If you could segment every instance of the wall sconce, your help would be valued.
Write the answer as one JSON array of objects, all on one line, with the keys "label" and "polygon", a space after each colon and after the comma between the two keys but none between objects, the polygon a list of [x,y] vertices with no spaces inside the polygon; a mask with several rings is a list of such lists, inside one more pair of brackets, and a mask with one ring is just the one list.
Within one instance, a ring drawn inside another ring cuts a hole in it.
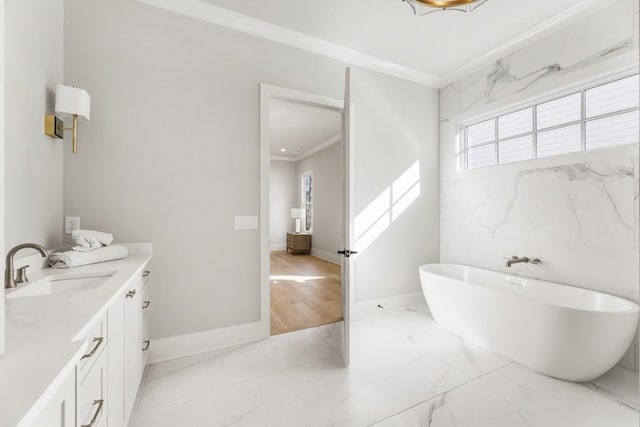
[{"label": "wall sconce", "polygon": [[295,233],[300,233],[301,231],[301,219],[304,218],[305,213],[304,209],[298,208],[291,208],[290,213],[290,217],[296,220]]},{"label": "wall sconce", "polygon": [[85,118],[88,122],[90,119],[90,110],[91,98],[88,92],[82,89],[63,85],[56,85],[55,112],[65,116],[72,116],[73,120],[73,127],[65,129],[63,121],[54,115],[45,115],[45,134],[53,138],[57,138],[62,139],[64,130],[73,130],[73,136],[72,140],[73,146],[72,152],[77,154],[77,138],[78,116]]}]

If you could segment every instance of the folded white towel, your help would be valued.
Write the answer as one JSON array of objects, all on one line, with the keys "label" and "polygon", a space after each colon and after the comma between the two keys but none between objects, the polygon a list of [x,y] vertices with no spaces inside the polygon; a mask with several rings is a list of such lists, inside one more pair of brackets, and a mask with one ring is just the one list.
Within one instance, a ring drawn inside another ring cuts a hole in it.
[{"label": "folded white towel", "polygon": [[74,251],[85,252],[91,251],[99,248],[104,246],[99,240],[94,237],[86,235],[80,235],[75,239],[77,246],[74,246],[73,249]]},{"label": "folded white towel", "polygon": [[72,232],[72,239],[80,245],[82,245],[76,241],[81,236],[92,237],[99,241],[102,245],[106,245],[106,246],[110,245],[113,241],[113,235],[109,233],[100,232],[98,231],[77,229]]},{"label": "folded white towel", "polygon": [[105,246],[88,252],[70,251],[54,253],[49,256],[49,266],[59,269],[76,267],[91,264],[127,258],[128,254],[127,248],[119,245],[114,245],[110,246]]}]

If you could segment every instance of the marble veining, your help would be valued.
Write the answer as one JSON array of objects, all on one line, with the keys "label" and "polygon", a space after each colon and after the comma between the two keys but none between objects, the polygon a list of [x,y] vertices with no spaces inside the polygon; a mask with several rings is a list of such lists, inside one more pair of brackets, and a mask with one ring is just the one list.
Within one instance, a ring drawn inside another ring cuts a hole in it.
[{"label": "marble veining", "polygon": [[[598,153],[584,153],[578,157],[581,161],[568,162],[551,158],[520,164],[510,164],[464,172],[441,180],[441,262],[464,264],[607,292],[637,301],[639,297],[637,278],[640,271],[638,260],[639,218],[637,147],[627,146],[614,149],[602,156]],[[543,259],[542,265],[519,264],[506,269],[503,257],[517,255]]]},{"label": "marble veining", "polygon": [[[578,164],[523,170],[517,173],[512,194],[504,214],[491,228],[491,237],[557,242],[576,245],[597,246],[634,249],[634,188],[635,176],[632,159],[628,158],[612,164]],[[520,222],[515,226],[510,227],[509,221]],[[568,220],[563,222],[556,221],[559,218]],[[519,214],[520,220],[513,218]],[[551,218],[550,211],[555,212]]]},{"label": "marble veining", "polygon": [[621,41],[605,48],[571,65],[563,66],[558,63],[548,64],[527,72],[519,76],[511,71],[512,54],[496,61],[487,75],[483,77],[486,87],[483,93],[475,99],[469,100],[467,104],[463,106],[459,112],[463,113],[481,104],[489,104],[495,101],[497,97],[496,93],[498,89],[508,87],[510,92],[515,94],[527,91],[542,80],[552,78],[584,69],[624,52],[631,52],[638,45],[633,37],[629,37]]},{"label": "marble veining", "polygon": [[[531,372],[498,355],[471,345],[437,326],[425,306],[393,311],[353,322],[352,365],[347,369],[342,366],[340,357],[322,337],[327,337],[327,330],[310,329],[277,336],[260,343],[250,344],[150,366],[144,380],[140,398],[131,419],[130,427],[227,426],[275,427],[324,426],[479,426],[560,426],[601,427],[605,419],[617,422],[616,426],[631,426],[638,422],[638,412],[627,405],[621,405],[617,400],[632,387],[626,387],[623,392],[613,392],[619,383],[629,379],[629,372],[621,369],[596,387],[564,382]],[[575,422],[565,422],[575,417]]]}]

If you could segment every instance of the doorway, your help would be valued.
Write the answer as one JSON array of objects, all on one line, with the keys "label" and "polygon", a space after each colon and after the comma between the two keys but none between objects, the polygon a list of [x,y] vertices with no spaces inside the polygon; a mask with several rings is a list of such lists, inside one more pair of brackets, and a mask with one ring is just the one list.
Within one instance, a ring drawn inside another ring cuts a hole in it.
[{"label": "doorway", "polygon": [[345,139],[345,130],[349,129],[344,101],[298,91],[261,84],[261,270],[262,310],[261,321],[265,326],[265,335],[275,335],[327,324],[337,324],[343,343],[343,356],[348,364],[348,320],[350,293],[348,266],[349,260],[339,255],[337,251],[349,247],[349,133]]},{"label": "doorway", "polygon": [[333,108],[292,99],[271,98],[269,114],[270,169],[269,182],[270,228],[270,335],[276,335],[342,321],[341,260],[337,253],[344,241],[343,211],[342,111]]}]

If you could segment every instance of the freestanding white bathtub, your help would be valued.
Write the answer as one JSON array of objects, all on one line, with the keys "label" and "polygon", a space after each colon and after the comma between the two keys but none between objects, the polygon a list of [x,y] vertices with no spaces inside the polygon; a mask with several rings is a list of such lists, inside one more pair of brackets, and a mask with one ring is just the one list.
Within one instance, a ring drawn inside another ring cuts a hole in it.
[{"label": "freestanding white bathtub", "polygon": [[532,369],[554,377],[571,381],[589,381],[603,374],[615,365],[625,353],[633,339],[638,322],[639,305],[622,298],[594,291],[456,264],[430,264],[419,267],[422,288],[428,305],[437,324],[465,338],[514,360]]}]

